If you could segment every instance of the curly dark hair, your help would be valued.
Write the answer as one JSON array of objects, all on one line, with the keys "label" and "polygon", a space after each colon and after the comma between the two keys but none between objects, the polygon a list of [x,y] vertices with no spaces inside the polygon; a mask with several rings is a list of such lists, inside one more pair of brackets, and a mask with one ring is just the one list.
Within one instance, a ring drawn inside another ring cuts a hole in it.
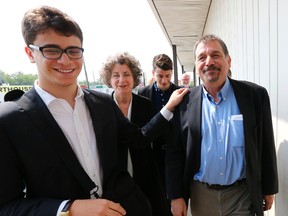
[{"label": "curly dark hair", "polygon": [[131,55],[127,52],[121,52],[111,56],[109,56],[105,62],[100,70],[100,78],[107,86],[111,88],[111,81],[112,71],[113,67],[117,64],[126,65],[130,68],[134,81],[134,85],[133,88],[134,88],[140,84],[142,75],[142,70],[139,62],[135,57]]}]

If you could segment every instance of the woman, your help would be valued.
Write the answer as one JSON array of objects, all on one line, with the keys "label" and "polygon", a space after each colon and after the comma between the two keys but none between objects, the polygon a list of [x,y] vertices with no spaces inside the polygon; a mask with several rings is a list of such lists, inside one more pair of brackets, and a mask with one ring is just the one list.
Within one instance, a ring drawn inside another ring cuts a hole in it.
[{"label": "woman", "polygon": [[[133,93],[133,89],[140,84],[140,80],[142,75],[142,70],[139,61],[133,56],[126,52],[123,52],[109,57],[105,63],[104,63],[100,73],[101,78],[106,85],[114,89],[112,96],[115,102],[126,117],[132,122],[140,127],[146,124],[153,116],[153,107],[152,103],[149,99]],[[132,173],[130,170],[130,173],[135,181],[139,186],[150,202],[153,211],[153,215],[162,216],[166,216],[171,215],[169,206],[167,205],[165,192],[164,188],[165,186],[161,184],[158,168],[150,147],[144,150],[131,147],[127,148],[119,154],[122,156],[122,161],[121,165],[123,169],[127,169],[128,151],[130,153],[132,164]],[[128,170],[131,168],[128,164]]]}]

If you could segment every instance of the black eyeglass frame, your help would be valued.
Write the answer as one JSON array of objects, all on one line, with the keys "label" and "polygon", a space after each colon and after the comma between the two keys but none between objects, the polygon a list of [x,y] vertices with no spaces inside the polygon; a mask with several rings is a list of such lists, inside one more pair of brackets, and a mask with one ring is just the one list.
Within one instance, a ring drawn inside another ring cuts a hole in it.
[{"label": "black eyeglass frame", "polygon": [[[61,49],[60,47],[49,46],[45,46],[41,47],[36,45],[30,44],[29,43],[29,47],[32,49],[37,50],[41,52],[44,58],[51,60],[57,60],[61,58],[64,52],[65,53],[66,53],[69,58],[72,59],[81,59],[83,56],[84,48],[78,47],[69,47],[65,49]],[[59,55],[59,57],[52,58],[45,56],[44,51],[43,53],[43,49],[45,49],[46,48],[53,48],[57,49],[62,52]],[[75,57],[71,57],[71,52],[69,55],[69,50],[71,50],[72,49],[76,49],[81,50],[81,56],[76,58]]]}]

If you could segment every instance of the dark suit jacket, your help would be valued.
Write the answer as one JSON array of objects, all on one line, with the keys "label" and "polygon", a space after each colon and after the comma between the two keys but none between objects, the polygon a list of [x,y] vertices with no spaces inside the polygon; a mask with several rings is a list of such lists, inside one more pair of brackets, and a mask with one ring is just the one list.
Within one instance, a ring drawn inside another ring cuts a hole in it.
[{"label": "dark suit jacket", "polygon": [[[131,122],[138,126],[139,127],[143,127],[146,123],[150,121],[150,120],[154,115],[153,105],[149,99],[135,94],[134,93],[132,94],[133,100],[131,111]],[[146,149],[142,148],[142,149],[130,147],[129,152],[130,150],[131,157],[134,166],[134,163],[134,162],[138,162],[135,165],[141,166],[142,168],[144,164],[140,164],[145,162],[146,161],[142,161],[136,156],[135,155],[136,153],[140,153],[146,150],[150,147],[148,144]],[[123,158],[121,166],[124,168],[122,169],[127,169],[127,165],[128,161],[127,162],[128,154],[128,147],[126,144],[125,148],[121,148],[122,152],[120,153]],[[113,91],[111,96],[113,101],[113,96],[114,92]],[[133,154],[134,152],[135,150],[135,154]],[[132,171],[135,172],[135,170]]]},{"label": "dark suit jacket", "polygon": [[[230,79],[240,111],[243,116],[245,143],[246,176],[249,190],[252,200],[254,210],[258,216],[263,215],[262,195],[276,194],[278,191],[278,183],[275,148],[269,97],[266,89],[250,82],[238,81]],[[172,139],[167,148],[167,174],[168,196],[172,199],[182,197],[187,200],[189,197],[189,188],[194,175],[199,170],[201,157],[201,144],[202,86],[198,86],[190,89],[180,105],[174,112],[174,129]]]},{"label": "dark suit jacket", "polygon": [[[0,215],[11,216],[19,215],[54,216],[61,202],[67,199],[90,199],[90,190],[95,187],[77,159],[68,141],[42,100],[33,87],[16,102],[7,102],[0,104],[0,135],[1,139],[0,150]],[[140,129],[128,121],[107,94],[84,90],[84,97],[90,112],[96,137],[100,163],[103,170],[103,197],[120,203],[127,211],[127,215],[150,215],[149,204],[128,173],[120,168],[119,148],[126,144],[144,149],[159,132],[157,127],[166,127],[168,123],[161,114],[152,119],[150,123]],[[22,190],[26,187],[26,196]],[[140,210],[135,208],[140,203]]]},{"label": "dark suit jacket", "polygon": [[[164,133],[156,139],[153,142],[153,151],[158,162],[159,167],[160,169],[162,181],[164,186],[165,186],[165,152],[167,152],[162,150],[165,149],[167,144],[168,132],[168,127],[167,129],[163,129],[164,131]],[[155,105],[155,91],[154,84],[138,89],[138,94],[145,97],[149,98],[152,101],[154,109],[154,113],[160,112],[158,111]],[[174,85],[176,84],[171,83],[171,88],[172,92],[175,90],[180,88],[181,87]]]},{"label": "dark suit jacket", "polygon": [[[154,84],[148,86],[146,86],[142,88],[141,87],[138,91],[138,94],[148,98],[152,101],[153,105],[154,103],[154,93],[155,89],[154,88]],[[171,90],[173,91],[180,88],[180,87],[176,85],[173,83],[171,83]],[[154,107],[154,113],[160,112],[158,111],[160,110],[156,110]]]},{"label": "dark suit jacket", "polygon": [[[154,107],[154,114],[155,114],[160,111],[155,109],[157,108],[154,106],[155,102],[154,99],[155,101],[155,91],[154,84],[148,86],[146,86],[138,90],[138,94],[145,97],[149,98],[152,102]],[[165,132],[163,135],[158,137],[154,142],[153,141],[154,145],[156,145],[161,148],[162,145],[166,145],[167,143],[167,135]],[[181,87],[174,85],[176,84],[171,83],[171,90],[173,91],[180,88]],[[166,132],[168,132],[167,130]]]},{"label": "dark suit jacket", "polygon": [[[170,215],[170,208],[167,206],[166,199],[165,189],[161,182],[161,179],[158,166],[157,166],[155,158],[150,145],[148,145],[147,148],[139,149],[140,148],[129,147],[129,149],[133,166],[133,178],[137,184],[146,196],[150,203],[152,208],[153,216],[161,216]],[[133,93],[132,95],[131,122],[142,128],[154,115],[154,108],[152,102],[147,98]],[[128,148],[124,149],[122,153],[124,158],[122,161],[125,162],[124,167],[127,167],[127,160],[125,160],[128,156]],[[111,96],[113,97],[114,91]]]}]

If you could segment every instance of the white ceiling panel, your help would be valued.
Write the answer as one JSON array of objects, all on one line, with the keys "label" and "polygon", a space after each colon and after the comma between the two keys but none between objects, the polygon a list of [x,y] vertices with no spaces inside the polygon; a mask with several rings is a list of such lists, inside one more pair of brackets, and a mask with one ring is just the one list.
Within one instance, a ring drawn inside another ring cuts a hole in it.
[{"label": "white ceiling panel", "polygon": [[193,49],[195,43],[202,34],[205,26],[207,16],[211,2],[211,0],[147,0],[151,8],[170,44],[172,45],[176,45],[177,55],[179,61],[184,67],[184,71],[193,71],[194,64]]}]

